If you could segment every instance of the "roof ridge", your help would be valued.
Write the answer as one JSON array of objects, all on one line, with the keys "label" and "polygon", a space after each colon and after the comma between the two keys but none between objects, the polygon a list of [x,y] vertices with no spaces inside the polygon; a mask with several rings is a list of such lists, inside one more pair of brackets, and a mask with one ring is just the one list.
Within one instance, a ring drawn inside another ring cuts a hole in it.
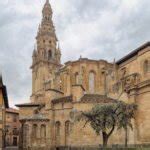
[{"label": "roof ridge", "polygon": [[121,58],[117,61],[116,60],[116,64],[118,64],[118,65],[122,63],[135,55],[141,50],[145,48],[146,47],[150,46],[150,41],[148,41],[142,45],[134,50],[133,50],[129,53],[125,55],[125,56]]}]

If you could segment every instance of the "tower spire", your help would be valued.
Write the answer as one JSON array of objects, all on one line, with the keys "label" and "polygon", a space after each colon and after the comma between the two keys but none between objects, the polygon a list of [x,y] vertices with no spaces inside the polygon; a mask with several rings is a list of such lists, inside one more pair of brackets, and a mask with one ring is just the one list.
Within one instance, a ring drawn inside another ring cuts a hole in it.
[{"label": "tower spire", "polygon": [[43,15],[41,24],[39,26],[36,39],[37,41],[37,50],[39,57],[47,61],[52,61],[58,64],[60,64],[60,53],[58,48],[57,47],[57,37],[55,32],[55,28],[53,24],[52,15],[52,10],[51,6],[49,2],[49,0],[46,0],[42,11],[42,15]]},{"label": "tower spire", "polygon": [[[33,55],[32,60],[33,58],[32,67],[31,65],[33,81],[32,84],[32,94],[33,96],[31,98],[33,102],[38,101],[40,101],[44,99],[45,90],[48,88],[55,88],[55,86],[53,80],[55,78],[55,74],[57,71],[61,66],[61,53],[57,46],[57,41],[58,43],[57,37],[55,32],[55,28],[53,24],[52,15],[52,10],[49,0],[45,0],[45,3],[42,12],[42,20],[40,25],[39,26],[36,38],[36,48],[34,48]],[[44,96],[39,97],[38,94],[42,95]],[[38,96],[39,98],[39,99],[37,98]]]},{"label": "tower spire", "polygon": [[46,0],[46,3],[49,3],[49,0]]},{"label": "tower spire", "polygon": [[46,3],[44,5],[42,13],[43,13],[43,19],[46,18],[44,19],[50,20],[52,17],[52,10],[51,6],[49,2],[49,0],[46,0]]}]

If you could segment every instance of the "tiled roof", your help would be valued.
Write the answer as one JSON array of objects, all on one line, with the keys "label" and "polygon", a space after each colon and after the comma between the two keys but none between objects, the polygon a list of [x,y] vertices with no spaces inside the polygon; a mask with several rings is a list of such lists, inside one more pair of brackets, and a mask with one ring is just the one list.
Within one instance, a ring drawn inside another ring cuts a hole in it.
[{"label": "tiled roof", "polygon": [[67,97],[56,98],[58,99],[53,99],[52,102],[54,104],[62,102],[64,103],[68,102],[72,102],[72,96],[65,96]]},{"label": "tiled roof", "polygon": [[[114,98],[107,97],[103,95],[95,94],[86,94],[80,99],[81,100],[77,102],[84,103],[113,103],[117,101],[118,100],[112,99]],[[60,103],[63,102],[64,103],[69,102],[73,102],[73,97],[71,96],[65,96],[67,97],[62,97],[57,99],[53,99],[52,102],[54,104]]]},{"label": "tiled roof", "polygon": [[18,104],[14,106],[21,107],[37,107],[42,105],[46,105],[43,103],[25,103],[21,104]]},{"label": "tiled roof", "polygon": [[150,46],[150,41],[149,41],[146,43],[134,50],[130,53],[122,58],[116,62],[118,65],[124,62],[134,56],[137,55],[138,52],[143,49],[149,46]]},{"label": "tiled roof", "polygon": [[64,93],[58,90],[54,89],[50,89],[52,88],[45,90],[47,91],[53,91],[59,93],[64,94]]},{"label": "tiled roof", "polygon": [[33,115],[28,117],[24,117],[20,118],[20,121],[25,121],[23,120],[30,121],[34,121],[32,120],[37,121],[49,121],[49,119],[42,114],[38,113],[40,114],[33,114]]},{"label": "tiled roof", "polygon": [[72,63],[83,62],[87,61],[88,62],[98,62],[109,63],[107,61],[102,59],[98,60],[85,58],[79,58],[78,60],[72,61],[68,61],[66,62],[64,67],[67,65]]},{"label": "tiled roof", "polygon": [[86,94],[81,98],[80,102],[83,103],[114,103],[118,100],[116,100],[109,97],[104,96],[106,95],[92,94]]},{"label": "tiled roof", "polygon": [[6,112],[11,113],[15,113],[19,114],[19,111],[16,109],[12,108],[8,108],[7,110],[6,108]]}]

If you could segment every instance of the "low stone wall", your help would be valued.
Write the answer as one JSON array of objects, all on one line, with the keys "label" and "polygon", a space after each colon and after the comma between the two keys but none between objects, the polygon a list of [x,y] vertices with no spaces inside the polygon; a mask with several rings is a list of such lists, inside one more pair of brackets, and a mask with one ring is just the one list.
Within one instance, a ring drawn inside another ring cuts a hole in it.
[{"label": "low stone wall", "polygon": [[[95,147],[97,146],[93,147],[95,146],[80,147],[65,147],[61,146],[63,147],[49,148],[48,147],[46,148],[42,147],[42,150],[150,150],[150,144],[145,144],[143,145],[128,145],[128,148],[124,148],[124,146],[122,145],[113,145],[109,147],[104,149],[101,145],[98,147],[99,146]],[[30,147],[22,150],[41,150],[41,148],[36,148],[38,147],[30,148]]]},{"label": "low stone wall", "polygon": [[124,145],[113,145],[109,147],[104,149],[101,145],[98,147],[99,146],[95,147],[93,146],[89,147],[91,146],[85,147],[59,147],[52,150],[150,150],[150,144],[145,144],[143,145],[128,145],[128,148],[125,148]]}]

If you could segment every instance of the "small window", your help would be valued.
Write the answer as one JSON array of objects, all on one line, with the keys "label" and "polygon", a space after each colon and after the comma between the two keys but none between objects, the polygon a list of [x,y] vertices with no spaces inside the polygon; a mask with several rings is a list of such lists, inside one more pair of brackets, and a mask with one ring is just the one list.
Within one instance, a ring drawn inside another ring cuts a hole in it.
[{"label": "small window", "polygon": [[89,74],[89,91],[90,93],[94,93],[95,91],[95,74],[92,70]]},{"label": "small window", "polygon": [[17,116],[14,116],[13,118],[13,122],[17,122]]},{"label": "small window", "polygon": [[38,127],[35,123],[32,128],[32,136],[35,138],[37,138]]},{"label": "small window", "polygon": [[50,49],[48,52],[48,59],[51,59],[52,57],[52,51]]},{"label": "small window", "polygon": [[60,136],[60,129],[61,125],[59,121],[57,121],[55,125],[55,128],[56,136]]},{"label": "small window", "polygon": [[144,63],[144,72],[145,74],[149,72],[150,72],[150,61],[149,60],[145,60]]},{"label": "small window", "polygon": [[79,72],[75,73],[75,84],[79,84],[79,73],[77,73]]},{"label": "small window", "polygon": [[18,132],[17,128],[14,128],[13,131],[13,135],[18,135]]},{"label": "small window", "polygon": [[60,143],[60,138],[61,132],[60,134],[61,130],[61,124],[58,120],[55,124],[55,135],[56,145],[59,145]]},{"label": "small window", "polygon": [[66,121],[65,124],[65,134],[68,135],[70,134],[71,127],[70,126],[70,121]]},{"label": "small window", "polygon": [[126,76],[127,71],[126,67],[122,68],[121,67],[120,74],[121,79],[122,78]]},{"label": "small window", "polygon": [[27,124],[26,123],[23,127],[23,134],[24,132],[23,137],[23,145],[25,148],[27,144],[28,146],[29,138],[29,125]]},{"label": "small window", "polygon": [[41,125],[41,132],[40,130],[41,134],[41,138],[45,138],[46,136],[46,125]]},{"label": "small window", "polygon": [[6,133],[10,132],[9,131],[10,126],[8,125],[6,125],[5,130],[6,128]]}]

